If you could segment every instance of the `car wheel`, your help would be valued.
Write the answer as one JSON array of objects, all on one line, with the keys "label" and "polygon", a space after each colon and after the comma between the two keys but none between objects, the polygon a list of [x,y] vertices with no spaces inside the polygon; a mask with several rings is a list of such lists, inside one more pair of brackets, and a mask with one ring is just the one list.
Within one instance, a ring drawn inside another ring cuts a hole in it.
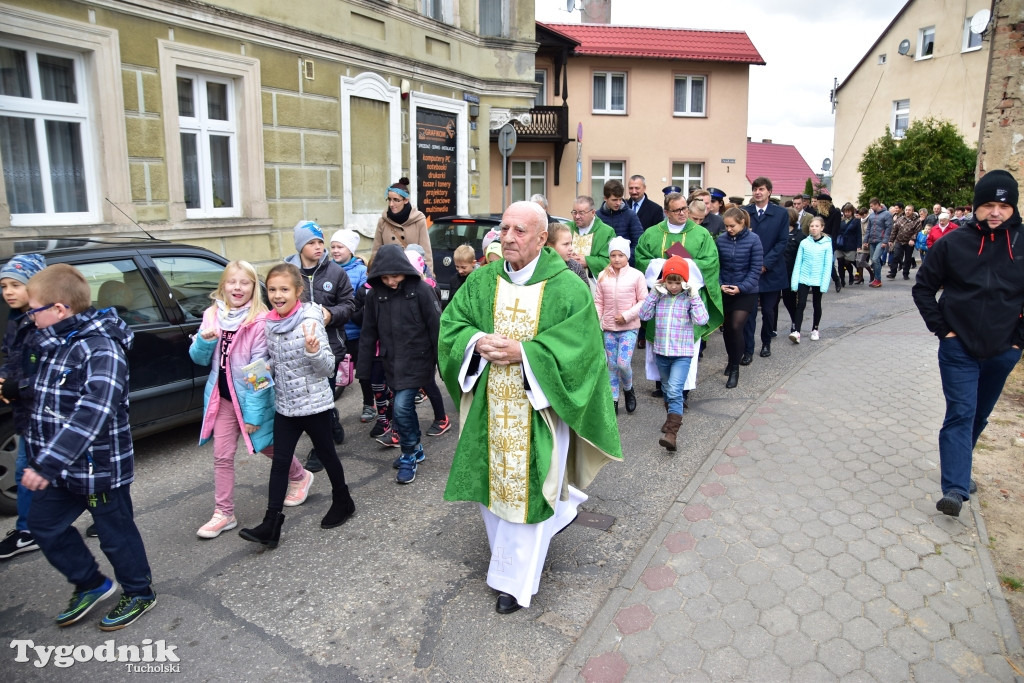
[{"label": "car wheel", "polygon": [[15,479],[17,452],[19,436],[15,434],[12,422],[7,421],[0,428],[0,515],[13,515],[17,513],[17,483]]}]

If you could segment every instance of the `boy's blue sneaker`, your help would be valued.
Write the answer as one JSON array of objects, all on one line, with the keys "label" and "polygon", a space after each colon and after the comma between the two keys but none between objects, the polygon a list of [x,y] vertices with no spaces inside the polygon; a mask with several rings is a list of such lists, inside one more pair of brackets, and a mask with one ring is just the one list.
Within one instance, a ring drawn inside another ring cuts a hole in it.
[{"label": "boy's blue sneaker", "polygon": [[99,628],[104,631],[112,631],[122,629],[135,621],[156,604],[157,599],[154,591],[150,596],[129,596],[123,593],[118,603],[100,622]]},{"label": "boy's blue sneaker", "polygon": [[73,592],[67,608],[55,618],[58,626],[67,626],[77,622],[89,612],[96,603],[112,595],[118,588],[117,583],[107,577],[102,585],[94,589],[86,591],[77,591]]},{"label": "boy's blue sneaker", "polygon": [[400,484],[407,484],[411,483],[415,480],[417,467],[418,465],[415,454],[402,455],[399,462],[398,472],[396,476],[396,482]]},{"label": "boy's blue sneaker", "polygon": [[[423,462],[425,458],[425,454],[423,449],[422,444],[418,444],[413,454],[415,457],[415,461],[417,464]],[[404,455],[402,455],[395,459],[392,464],[394,469],[399,469]]]}]

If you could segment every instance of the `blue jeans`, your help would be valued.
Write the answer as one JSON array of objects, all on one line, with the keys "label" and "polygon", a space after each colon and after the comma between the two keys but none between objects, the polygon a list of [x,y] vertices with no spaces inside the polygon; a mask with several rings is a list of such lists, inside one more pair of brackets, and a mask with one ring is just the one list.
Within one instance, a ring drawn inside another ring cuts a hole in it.
[{"label": "blue jeans", "polygon": [[939,437],[942,494],[956,492],[968,500],[973,448],[986,425],[990,414],[1000,395],[1007,377],[1021,357],[1021,350],[1012,348],[990,359],[980,360],[968,354],[957,337],[941,338],[938,353],[938,362],[946,404],[946,413]]},{"label": "blue jeans", "polygon": [[681,356],[664,356],[655,354],[655,359],[661,378],[663,391],[668,408],[667,413],[682,415],[684,410],[683,403],[683,390],[689,371],[691,357]]},{"label": "blue jeans", "polygon": [[23,436],[19,436],[16,459],[15,481],[17,482],[17,509],[16,530],[25,532],[28,528],[28,516],[33,492],[21,485],[22,475],[28,463],[27,459],[26,440]]},{"label": "blue jeans", "polygon": [[151,594],[151,573],[141,535],[135,523],[129,485],[125,485],[97,495],[106,497],[93,507],[89,507],[89,496],[73,493],[64,488],[51,485],[34,493],[29,518],[29,529],[49,563],[62,574],[79,590],[90,590],[102,584],[104,578],[95,559],[72,524],[86,509],[90,511],[99,539],[100,548],[113,567],[116,580],[120,583],[125,594],[147,596]]},{"label": "blue jeans", "polygon": [[415,398],[420,388],[394,390],[393,409],[393,421],[399,435],[402,454],[407,454],[415,453],[416,447],[420,443],[421,433],[416,409]]},{"label": "blue jeans", "polygon": [[871,262],[875,280],[881,280],[882,274],[883,259],[887,254],[887,243],[882,242],[869,245],[871,253]]}]

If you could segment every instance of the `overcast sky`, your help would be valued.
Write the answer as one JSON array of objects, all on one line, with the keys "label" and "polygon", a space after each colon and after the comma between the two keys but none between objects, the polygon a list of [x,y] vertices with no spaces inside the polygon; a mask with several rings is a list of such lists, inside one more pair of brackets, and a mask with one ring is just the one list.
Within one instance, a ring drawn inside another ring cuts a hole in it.
[{"label": "overcast sky", "polygon": [[[774,143],[795,144],[811,168],[819,172],[823,158],[833,158],[833,118],[829,96],[835,78],[842,82],[888,24],[905,4],[907,0],[859,0],[847,3],[824,3],[807,0],[714,0],[612,0],[612,24],[680,28],[745,30],[767,65],[750,67],[749,113],[747,134],[753,140],[771,139]],[[580,23],[580,12],[566,13],[566,0],[536,0],[536,18],[540,21],[560,23]]]}]

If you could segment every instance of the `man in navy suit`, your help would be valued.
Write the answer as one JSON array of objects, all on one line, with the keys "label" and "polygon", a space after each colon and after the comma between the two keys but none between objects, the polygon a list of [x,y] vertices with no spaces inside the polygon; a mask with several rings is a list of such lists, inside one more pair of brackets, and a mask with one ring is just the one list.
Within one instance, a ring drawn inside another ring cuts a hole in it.
[{"label": "man in navy suit", "polygon": [[644,230],[665,220],[665,216],[661,202],[649,199],[646,194],[646,182],[643,175],[634,175],[629,178],[627,189],[630,198],[626,203],[636,214]]},{"label": "man in navy suit", "polygon": [[[769,201],[773,186],[770,178],[758,177],[752,183],[752,204],[743,207],[750,215],[751,229],[761,240],[764,255],[759,288],[759,302],[762,313],[761,342],[760,357],[771,356],[771,338],[776,328],[777,306],[781,291],[789,285],[784,255],[789,229],[789,216],[787,210]],[[753,356],[756,316],[752,315],[748,319],[744,329],[745,352],[740,361],[744,365],[750,365]]]}]

